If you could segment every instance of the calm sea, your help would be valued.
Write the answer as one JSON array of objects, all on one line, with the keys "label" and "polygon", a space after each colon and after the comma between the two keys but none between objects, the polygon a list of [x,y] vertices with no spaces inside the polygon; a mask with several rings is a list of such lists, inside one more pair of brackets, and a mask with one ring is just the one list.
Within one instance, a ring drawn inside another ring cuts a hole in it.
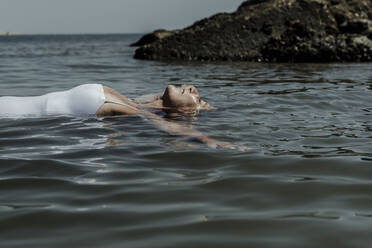
[{"label": "calm sea", "polygon": [[0,95],[32,96],[65,89],[84,83],[103,83],[130,97],[162,91],[167,84],[195,84],[204,98],[219,109],[201,113],[197,118],[174,120],[193,126],[208,135],[223,141],[251,147],[253,151],[214,150],[181,136],[170,136],[139,117],[97,118],[58,116],[0,120],[0,247],[179,247],[370,247],[372,237],[372,64],[269,64],[247,63],[172,63],[132,60],[134,49],[127,46],[140,35],[57,35],[31,36],[0,37]]}]

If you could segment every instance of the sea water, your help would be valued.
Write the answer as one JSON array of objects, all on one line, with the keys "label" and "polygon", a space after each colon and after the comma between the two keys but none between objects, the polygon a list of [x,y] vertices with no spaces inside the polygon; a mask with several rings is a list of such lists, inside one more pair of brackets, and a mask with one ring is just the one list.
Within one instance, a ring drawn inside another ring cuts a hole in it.
[{"label": "sea water", "polygon": [[167,84],[194,84],[203,98],[218,109],[202,112],[194,118],[176,118],[172,121],[192,126],[207,135],[222,141],[252,148],[249,152],[225,149],[211,149],[186,137],[169,135],[138,116],[110,118],[55,116],[20,118],[1,118],[0,123],[0,247],[245,247],[369,247],[372,239],[372,64],[295,64],[154,62],[133,60],[134,48],[127,46],[138,39],[141,35],[26,35],[0,37],[0,95],[31,96],[67,89],[86,83],[102,83],[131,98],[144,94],[162,92]]}]

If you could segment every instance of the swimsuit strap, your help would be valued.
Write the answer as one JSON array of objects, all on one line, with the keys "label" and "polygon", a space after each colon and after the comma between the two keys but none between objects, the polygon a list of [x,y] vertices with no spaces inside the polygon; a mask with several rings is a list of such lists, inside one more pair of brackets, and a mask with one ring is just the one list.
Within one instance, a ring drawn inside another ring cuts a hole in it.
[{"label": "swimsuit strap", "polygon": [[134,110],[138,110],[138,109],[128,104],[121,102],[112,101],[106,100],[105,103],[111,103],[121,105],[127,107],[128,107]]}]

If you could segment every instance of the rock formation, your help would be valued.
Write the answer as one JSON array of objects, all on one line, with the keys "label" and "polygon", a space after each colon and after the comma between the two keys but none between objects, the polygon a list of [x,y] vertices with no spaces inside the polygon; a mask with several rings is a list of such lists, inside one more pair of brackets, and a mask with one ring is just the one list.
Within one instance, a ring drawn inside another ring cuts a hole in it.
[{"label": "rock formation", "polygon": [[168,31],[164,29],[158,29],[160,30],[156,30],[151,33],[144,35],[141,39],[136,42],[131,44],[130,46],[134,47],[137,46],[141,46],[152,43],[156,41],[167,37],[170,36],[175,33],[178,32],[177,30],[173,31]]},{"label": "rock formation", "polygon": [[142,46],[136,50],[134,57],[138,59],[163,60],[235,61],[289,62],[331,62],[336,61],[365,62],[372,61],[372,0],[247,0],[233,13],[221,13],[197,22],[191,26],[182,30],[172,31],[161,31],[166,35],[159,35],[159,31],[154,32],[155,39],[143,39],[138,45]]}]

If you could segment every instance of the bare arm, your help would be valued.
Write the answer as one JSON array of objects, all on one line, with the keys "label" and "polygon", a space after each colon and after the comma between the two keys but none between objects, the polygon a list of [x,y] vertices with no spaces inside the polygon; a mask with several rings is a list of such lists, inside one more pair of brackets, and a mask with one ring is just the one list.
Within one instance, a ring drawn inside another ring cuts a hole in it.
[{"label": "bare arm", "polygon": [[161,130],[173,135],[180,135],[189,137],[197,140],[202,143],[205,143],[208,147],[213,148],[223,148],[236,149],[242,151],[248,151],[249,148],[242,146],[235,146],[228,143],[221,142],[217,140],[205,135],[199,131],[193,128],[171,120],[167,120],[155,114],[148,111],[140,110],[132,107],[128,107],[116,104],[109,103],[105,103],[104,105],[97,114],[97,116],[115,116],[126,115],[137,114],[152,122],[156,126]]},{"label": "bare arm", "polygon": [[208,147],[213,148],[224,148],[237,149],[243,151],[247,151],[248,149],[247,147],[235,146],[228,143],[220,142],[210,137],[205,135],[199,131],[191,127],[169,120],[167,120],[157,115],[147,111],[143,111],[139,112],[150,120],[160,129],[168,133],[173,135],[177,135],[188,136],[208,145]]},{"label": "bare arm", "polygon": [[145,117],[146,120],[150,120],[153,123],[160,129],[170,134],[177,135],[188,136],[208,145],[208,147],[213,148],[219,148],[217,147],[236,149],[243,150],[247,150],[247,148],[234,146],[230,144],[226,143],[220,142],[210,137],[204,135],[199,131],[193,128],[177,122],[165,119],[151,112],[144,110],[139,109],[140,105],[131,101],[124,96],[112,89],[104,86],[106,101],[101,108],[97,111],[96,115],[100,117],[105,116],[111,116],[128,115],[137,114],[141,116]]}]

